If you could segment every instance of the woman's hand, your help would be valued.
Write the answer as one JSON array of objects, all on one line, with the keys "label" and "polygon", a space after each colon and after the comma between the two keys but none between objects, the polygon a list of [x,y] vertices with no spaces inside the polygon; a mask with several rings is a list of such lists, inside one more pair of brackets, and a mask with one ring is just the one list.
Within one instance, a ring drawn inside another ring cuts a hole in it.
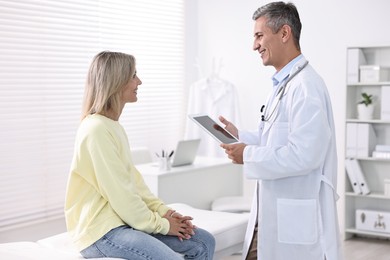
[{"label": "woman's hand", "polygon": [[193,234],[194,236],[194,229],[196,228],[192,223],[191,221],[193,218],[189,216],[183,216],[179,213],[173,210],[168,210],[168,211],[163,217],[167,219],[168,220],[170,224],[170,228],[168,234],[168,235],[177,236],[181,241],[184,239],[190,239]]}]

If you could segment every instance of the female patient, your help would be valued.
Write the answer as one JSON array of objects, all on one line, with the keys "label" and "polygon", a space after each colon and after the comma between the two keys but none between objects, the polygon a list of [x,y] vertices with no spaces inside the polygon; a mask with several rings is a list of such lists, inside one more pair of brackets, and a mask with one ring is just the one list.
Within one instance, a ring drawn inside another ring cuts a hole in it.
[{"label": "female patient", "polygon": [[110,257],[129,259],[183,259],[178,253],[184,255],[185,259],[213,259],[215,241],[212,235],[206,231],[193,226],[191,222],[192,218],[188,216],[183,216],[168,207],[159,199],[153,195],[145,184],[141,175],[132,163],[128,141],[125,131],[118,121],[125,104],[137,101],[137,94],[138,86],[142,84],[136,73],[134,57],[127,54],[107,51],[99,53],[95,56],[89,69],[85,90],[83,105],[82,121],[78,130],[75,143],[75,149],[67,189],[65,208],[67,227],[75,243],[85,258]]}]

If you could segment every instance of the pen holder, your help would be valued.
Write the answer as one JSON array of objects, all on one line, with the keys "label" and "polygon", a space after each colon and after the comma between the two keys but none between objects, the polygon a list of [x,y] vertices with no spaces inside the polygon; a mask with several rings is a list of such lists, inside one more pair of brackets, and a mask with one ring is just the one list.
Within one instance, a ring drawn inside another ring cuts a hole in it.
[{"label": "pen holder", "polygon": [[163,157],[159,158],[159,169],[162,171],[169,171],[171,168],[171,162],[170,157]]}]

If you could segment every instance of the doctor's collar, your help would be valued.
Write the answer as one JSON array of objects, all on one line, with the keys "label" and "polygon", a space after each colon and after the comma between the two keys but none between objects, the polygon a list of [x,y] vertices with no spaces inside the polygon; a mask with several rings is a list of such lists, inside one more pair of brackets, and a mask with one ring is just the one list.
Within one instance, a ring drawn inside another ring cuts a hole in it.
[{"label": "doctor's collar", "polygon": [[300,54],[286,65],[278,72],[277,72],[272,76],[273,86],[279,86],[281,82],[288,78],[289,75],[293,67],[297,62],[303,58],[303,56],[304,55]]}]

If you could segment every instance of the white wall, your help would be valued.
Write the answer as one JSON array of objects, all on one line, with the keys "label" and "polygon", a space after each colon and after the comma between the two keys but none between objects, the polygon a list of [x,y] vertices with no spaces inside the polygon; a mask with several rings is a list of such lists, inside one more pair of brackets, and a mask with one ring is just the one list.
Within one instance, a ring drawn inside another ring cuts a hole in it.
[{"label": "white wall", "polygon": [[[363,0],[349,0],[339,1],[335,0],[321,1],[294,0],[299,12],[302,23],[301,47],[304,55],[322,76],[327,84],[333,104],[336,127],[336,137],[338,142],[339,172],[338,193],[342,196],[338,203],[342,230],[343,228],[343,207],[344,167],[343,163],[344,151],[344,128],[346,89],[346,48],[353,46],[373,46],[390,45],[390,35],[387,27],[390,22],[390,17],[388,13],[390,9],[390,2],[386,0],[377,0],[373,1]],[[197,37],[188,39],[199,44],[188,53],[187,59],[192,60],[197,56],[204,71],[210,72],[213,58],[224,60],[220,76],[236,84],[239,91],[240,105],[242,118],[241,127],[255,129],[260,115],[259,111],[271,86],[270,78],[273,73],[273,69],[264,67],[258,53],[252,51],[253,27],[252,14],[260,6],[270,1],[240,0],[197,0],[197,6],[192,10],[198,12],[197,21],[191,21],[193,29],[198,29],[194,33]],[[193,68],[189,66],[192,75],[187,75],[187,79],[197,79]],[[252,190],[252,183],[247,183],[246,190]]]},{"label": "white wall", "polygon": [[7,230],[0,232],[0,243],[4,243],[24,241],[34,241],[51,236],[62,233],[66,231],[66,225],[64,217],[59,219],[49,220],[42,220],[42,222],[33,224],[27,226],[13,227]]}]

